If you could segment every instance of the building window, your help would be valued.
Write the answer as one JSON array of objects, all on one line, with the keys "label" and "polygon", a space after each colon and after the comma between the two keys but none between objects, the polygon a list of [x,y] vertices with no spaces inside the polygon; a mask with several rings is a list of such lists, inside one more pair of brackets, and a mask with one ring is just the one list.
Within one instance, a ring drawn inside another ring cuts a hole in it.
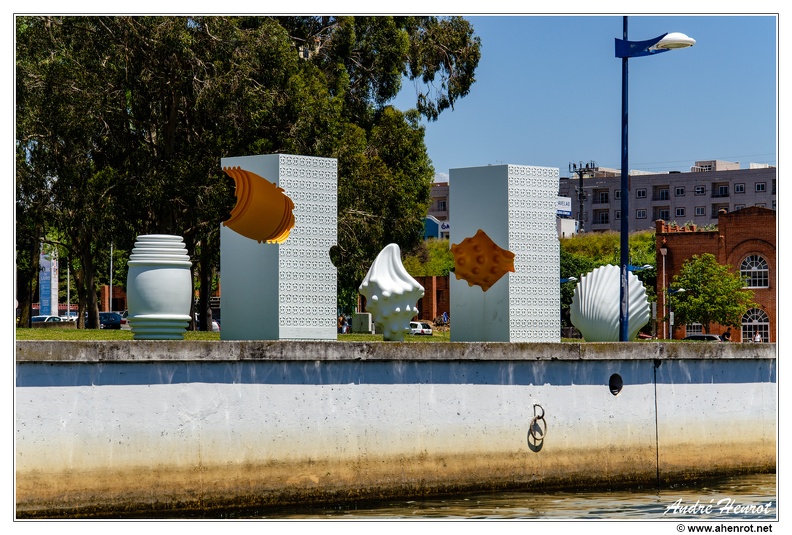
[{"label": "building window", "polygon": [[685,207],[675,208],[675,217],[679,218],[680,217],[685,217]]},{"label": "building window", "polygon": [[669,190],[668,186],[658,186],[654,188],[653,196],[653,200],[658,201],[662,201],[669,200]]},{"label": "building window", "polygon": [[614,213],[614,219],[618,221],[619,220],[621,219],[621,210],[616,210]]},{"label": "building window", "polygon": [[713,219],[717,219],[719,214],[721,210],[728,212],[729,208],[729,204],[713,204],[712,207],[712,211],[711,216]]},{"label": "building window", "polygon": [[764,193],[766,190],[766,183],[762,182],[759,182],[755,183],[755,192],[758,193]]},{"label": "building window", "polygon": [[670,219],[670,210],[668,209],[659,209],[658,212],[658,219],[661,219],[665,221],[669,221]]},{"label": "building window", "polygon": [[773,200],[772,203],[772,210],[776,210],[776,200]]},{"label": "building window", "polygon": [[706,211],[706,207],[702,206],[698,206],[696,207],[695,208],[695,216],[705,216]]},{"label": "building window", "polygon": [[740,210],[745,208],[745,205],[743,204],[736,204],[734,207],[734,209],[735,211]]},{"label": "building window", "polygon": [[620,200],[621,198],[621,190],[618,189],[614,191],[614,200]]},{"label": "building window", "polygon": [[606,211],[602,211],[600,212],[596,212],[595,215],[595,223],[598,224],[609,224],[609,213]]},{"label": "building window", "polygon": [[743,183],[738,183],[734,185],[734,193],[737,194],[741,194],[745,193],[745,184]]},{"label": "building window", "polygon": [[713,196],[720,197],[725,197],[729,196],[728,186],[726,185],[719,185],[715,188],[717,193]]},{"label": "building window", "polygon": [[756,203],[755,206],[758,207],[764,208],[766,207],[766,203]]},{"label": "building window", "polygon": [[767,288],[769,285],[769,270],[768,265],[765,259],[758,255],[750,255],[742,261],[740,268],[740,274],[745,283],[745,287],[752,288]]},{"label": "building window", "polygon": [[441,200],[437,202],[437,210],[443,212],[441,211],[446,211],[446,202],[447,201]]},{"label": "building window", "polygon": [[639,219],[645,219],[647,215],[647,213],[645,209],[640,209],[636,210],[636,218]]},{"label": "building window", "polygon": [[607,191],[600,191],[598,195],[600,204],[608,203],[609,201],[609,192]]},{"label": "building window", "polygon": [[769,317],[762,309],[750,309],[743,315],[741,323],[742,325],[742,342],[749,342],[754,341],[757,333],[761,336],[761,342],[770,342],[769,334],[770,330]]},{"label": "building window", "polygon": [[699,334],[703,333],[703,327],[701,323],[694,323],[690,324],[687,324],[685,327],[686,332],[686,336],[693,334]]},{"label": "building window", "polygon": [[683,186],[679,186],[675,188],[675,196],[679,197],[680,196],[684,196],[685,194],[685,187]]},{"label": "building window", "polygon": [[696,195],[706,195],[706,186],[701,185],[699,186],[695,186],[694,193]]},{"label": "building window", "polygon": [[636,198],[640,199],[645,198],[646,198],[647,194],[646,189],[644,188],[638,188],[640,189],[636,189]]}]

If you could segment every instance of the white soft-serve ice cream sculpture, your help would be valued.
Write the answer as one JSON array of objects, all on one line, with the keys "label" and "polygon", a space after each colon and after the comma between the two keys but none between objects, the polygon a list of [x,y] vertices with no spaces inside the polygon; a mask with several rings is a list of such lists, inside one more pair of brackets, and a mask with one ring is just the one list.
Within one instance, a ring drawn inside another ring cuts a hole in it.
[{"label": "white soft-serve ice cream sculpture", "polygon": [[409,330],[409,322],[418,312],[416,303],[424,294],[424,288],[408,274],[401,261],[399,245],[395,244],[389,244],[379,253],[358,290],[367,299],[366,308],[372,315],[372,320],[382,329],[384,341],[403,341],[405,332]]}]

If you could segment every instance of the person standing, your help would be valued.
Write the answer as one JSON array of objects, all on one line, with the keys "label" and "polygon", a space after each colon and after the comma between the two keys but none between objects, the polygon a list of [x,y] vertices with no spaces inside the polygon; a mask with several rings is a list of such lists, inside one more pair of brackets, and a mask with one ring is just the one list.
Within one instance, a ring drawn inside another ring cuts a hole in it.
[{"label": "person standing", "polygon": [[753,339],[754,343],[760,343],[762,342],[762,338],[761,334],[757,331],[755,331],[755,334]]},{"label": "person standing", "polygon": [[721,337],[723,341],[728,342],[730,341],[731,335],[731,327],[727,328],[726,332],[723,333],[722,337]]}]

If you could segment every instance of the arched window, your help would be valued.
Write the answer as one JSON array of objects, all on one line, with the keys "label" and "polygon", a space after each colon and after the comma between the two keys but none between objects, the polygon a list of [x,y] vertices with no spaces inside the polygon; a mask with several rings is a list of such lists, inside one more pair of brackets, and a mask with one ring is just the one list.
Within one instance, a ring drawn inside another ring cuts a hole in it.
[{"label": "arched window", "polygon": [[746,282],[746,287],[752,288],[769,286],[769,270],[768,265],[764,258],[758,255],[750,255],[743,260],[740,269],[741,276]]},{"label": "arched window", "polygon": [[769,317],[763,310],[754,308],[748,310],[743,316],[741,321],[742,327],[742,342],[752,342],[757,333],[761,336],[762,342],[770,342],[769,331]]}]

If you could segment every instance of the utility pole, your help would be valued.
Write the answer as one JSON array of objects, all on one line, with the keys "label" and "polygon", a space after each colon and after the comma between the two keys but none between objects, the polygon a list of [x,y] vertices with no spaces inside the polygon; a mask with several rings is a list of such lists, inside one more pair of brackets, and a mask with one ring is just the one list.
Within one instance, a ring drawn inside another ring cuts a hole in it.
[{"label": "utility pole", "polygon": [[583,188],[583,181],[584,175],[590,175],[596,172],[598,168],[595,161],[591,161],[585,164],[582,161],[577,164],[573,163],[569,163],[569,172],[578,175],[579,182],[579,186],[577,189],[577,195],[579,203],[578,226],[578,233],[584,232],[584,202],[586,198],[586,195]]}]

